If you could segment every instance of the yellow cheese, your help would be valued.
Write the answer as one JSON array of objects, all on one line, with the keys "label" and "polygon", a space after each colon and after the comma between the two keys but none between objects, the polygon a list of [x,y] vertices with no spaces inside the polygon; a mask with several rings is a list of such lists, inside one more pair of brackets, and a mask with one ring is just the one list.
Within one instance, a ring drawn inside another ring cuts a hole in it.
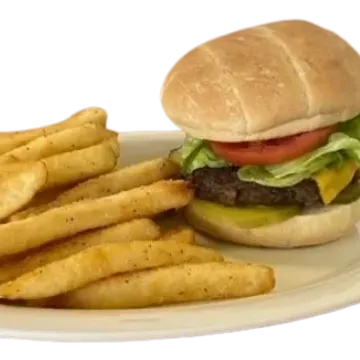
[{"label": "yellow cheese", "polygon": [[343,189],[348,186],[358,168],[357,164],[353,161],[348,161],[339,165],[327,168],[322,170],[313,176],[314,181],[317,183],[321,197],[325,205],[330,204]]}]

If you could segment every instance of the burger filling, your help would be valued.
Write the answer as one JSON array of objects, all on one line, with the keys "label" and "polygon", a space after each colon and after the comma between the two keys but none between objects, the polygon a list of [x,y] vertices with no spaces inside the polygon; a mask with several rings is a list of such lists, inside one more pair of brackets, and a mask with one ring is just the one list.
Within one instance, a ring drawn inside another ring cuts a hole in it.
[{"label": "burger filling", "polygon": [[309,208],[342,203],[348,203],[354,201],[360,197],[359,173],[360,163],[360,116],[344,123],[280,139],[272,139],[264,141],[240,143],[219,143],[187,136],[183,146],[171,153],[171,157],[181,163],[183,177],[192,182],[197,198],[228,206],[297,206],[301,208]]},{"label": "burger filling", "polygon": [[[284,188],[265,186],[256,183],[239,180],[237,173],[238,169],[233,167],[218,169],[206,167],[194,171],[194,172],[186,178],[191,181],[194,187],[196,197],[200,199],[212,201],[229,206],[244,206],[248,205],[281,206],[298,205],[305,208],[323,206],[324,204],[316,182],[311,179],[306,179],[295,185]],[[357,176],[354,176],[352,183],[356,183]]]}]

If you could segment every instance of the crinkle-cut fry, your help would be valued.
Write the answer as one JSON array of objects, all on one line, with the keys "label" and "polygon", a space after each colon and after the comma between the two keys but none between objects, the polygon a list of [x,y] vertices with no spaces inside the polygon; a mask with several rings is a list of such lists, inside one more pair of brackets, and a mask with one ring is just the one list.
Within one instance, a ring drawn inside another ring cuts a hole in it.
[{"label": "crinkle-cut fry", "polygon": [[157,158],[152,160],[143,162],[113,171],[88,180],[81,183],[60,194],[55,200],[45,204],[28,208],[13,215],[10,220],[16,221],[30,217],[41,213],[50,209],[86,199],[93,199],[114,194],[141,186],[150,184],[160,180],[179,177],[179,166],[166,158]]},{"label": "crinkle-cut fry", "polygon": [[142,308],[181,303],[250,297],[271,292],[275,285],[275,275],[273,269],[266,266],[250,264],[242,264],[223,262],[209,262],[207,263],[188,263],[116,275],[93,283],[80,289],[44,301],[43,306],[62,308],[101,309],[119,309]]},{"label": "crinkle-cut fry", "polygon": [[140,187],[114,195],[97,199],[86,200],[50,210],[39,215],[24,220],[7,223],[0,226],[0,257],[23,252],[56,240],[72,236],[83,231],[102,227],[117,223],[129,221],[136,218],[151,217],[159,213],[175,208],[181,208],[187,205],[193,197],[193,192],[185,181],[179,180],[163,180],[150,185]]},{"label": "crinkle-cut fry", "polygon": [[182,263],[187,262],[224,261],[222,255],[215,250],[187,244],[164,241],[133,241],[125,243],[109,243],[94,246],[67,258],[57,261],[36,269],[13,280],[0,285],[0,298],[15,300],[27,300],[51,297],[85,286],[93,282],[115,274],[128,272],[136,270]]}]

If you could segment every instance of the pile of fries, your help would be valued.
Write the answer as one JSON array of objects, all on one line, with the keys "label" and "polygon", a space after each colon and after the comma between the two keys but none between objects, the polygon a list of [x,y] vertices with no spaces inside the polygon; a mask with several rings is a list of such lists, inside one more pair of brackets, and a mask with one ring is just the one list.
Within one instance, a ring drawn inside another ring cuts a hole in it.
[{"label": "pile of fries", "polygon": [[96,309],[115,309],[138,308],[186,302],[247,297],[271,292],[275,285],[274,271],[268,266],[227,261],[219,251],[196,244],[194,231],[186,225],[163,230],[156,221],[156,217],[169,211],[182,209],[192,200],[193,194],[186,182],[179,179],[179,166],[167,158],[159,158],[121,168],[117,165],[121,153],[117,134],[106,128],[107,114],[103,109],[93,107],[79,112],[62,122],[39,129],[12,133],[0,133],[0,298],[9,303],[40,307]]}]

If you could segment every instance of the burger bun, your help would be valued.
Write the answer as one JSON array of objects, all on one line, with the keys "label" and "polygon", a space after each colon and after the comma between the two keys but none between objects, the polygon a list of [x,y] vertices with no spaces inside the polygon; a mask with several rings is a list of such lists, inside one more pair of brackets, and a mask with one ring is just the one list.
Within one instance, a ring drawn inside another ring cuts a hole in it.
[{"label": "burger bun", "polygon": [[182,57],[171,70],[165,80],[162,88],[161,99],[164,110],[171,121],[191,136],[216,141],[230,142],[257,141],[283,137],[314,130],[349,120],[360,113],[360,56],[346,41],[334,33],[317,25],[305,21],[291,20],[272,23],[241,30],[212,40],[195,48]]},{"label": "burger bun", "polygon": [[201,233],[208,235],[216,239],[239,244],[250,246],[273,248],[295,248],[325,244],[339,239],[355,227],[356,223],[360,220],[360,199],[352,203],[343,205],[329,206],[299,215],[292,217],[288,220],[267,226],[252,228],[242,228],[230,218],[206,214],[206,216],[196,207],[188,206],[185,210],[184,214],[187,221],[191,226]]}]

